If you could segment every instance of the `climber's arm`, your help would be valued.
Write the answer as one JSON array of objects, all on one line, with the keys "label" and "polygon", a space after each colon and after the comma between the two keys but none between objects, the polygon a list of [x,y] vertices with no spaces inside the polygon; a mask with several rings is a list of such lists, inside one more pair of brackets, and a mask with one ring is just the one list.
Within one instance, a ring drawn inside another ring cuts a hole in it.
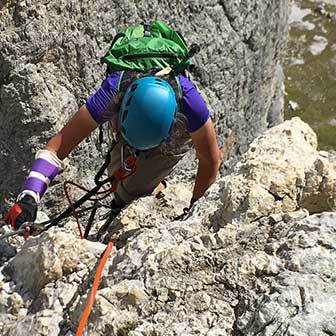
[{"label": "climber's arm", "polygon": [[60,160],[62,160],[67,157],[70,152],[85,138],[95,129],[96,129],[98,125],[92,117],[84,104],[79,110],[66,124],[59,133],[58,133],[52,138],[50,140],[46,146],[45,149],[50,151],[56,154]]},{"label": "climber's arm", "polygon": [[87,99],[86,104],[82,106],[79,110],[66,124],[48,143],[44,149],[40,150],[36,153],[34,162],[29,174],[26,179],[17,198],[16,202],[9,210],[6,219],[8,224],[11,224],[15,228],[19,228],[24,222],[34,222],[36,216],[37,206],[52,180],[64,169],[63,159],[67,157],[72,150],[100,124],[113,119],[115,109],[113,108],[114,98],[117,91],[117,83],[119,83],[120,73],[118,72],[109,77],[109,80],[105,80],[99,90]]},{"label": "climber's arm", "polygon": [[37,210],[37,206],[51,181],[60,173],[63,168],[63,159],[86,137],[95,129],[98,125],[91,116],[84,104],[79,110],[66,124],[61,131],[50,140],[44,149],[37,152],[32,168],[27,178],[24,183],[16,202],[9,210],[7,215],[4,220],[16,229],[20,228],[24,224],[28,222],[34,222],[36,217]]},{"label": "climber's arm", "polygon": [[195,182],[193,193],[193,200],[196,200],[203,196],[207,189],[213,184],[216,179],[221,159],[220,150],[217,141],[214,126],[210,118],[209,118],[204,125],[195,132],[191,133],[191,137],[193,141],[197,156],[198,160],[198,169]]}]

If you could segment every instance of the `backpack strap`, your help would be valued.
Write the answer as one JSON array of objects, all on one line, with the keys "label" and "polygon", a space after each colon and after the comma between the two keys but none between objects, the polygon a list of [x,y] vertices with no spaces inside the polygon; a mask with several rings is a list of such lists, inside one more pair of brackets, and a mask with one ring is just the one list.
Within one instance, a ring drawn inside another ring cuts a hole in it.
[{"label": "backpack strap", "polygon": [[178,111],[181,113],[182,113],[183,108],[182,103],[183,97],[183,93],[181,85],[179,80],[178,75],[174,75],[176,84],[177,84],[177,100],[179,107]]},{"label": "backpack strap", "polygon": [[140,78],[141,75],[142,74],[135,71],[122,71],[122,73],[119,80],[117,88],[120,94],[121,101],[127,89],[132,83],[134,81],[139,78]]},{"label": "backpack strap", "polygon": [[168,67],[162,69],[155,73],[155,76],[159,76],[159,77],[161,76],[168,75],[172,72],[172,68],[168,66]]},{"label": "backpack strap", "polygon": [[179,112],[182,112],[182,105],[183,93],[182,88],[180,82],[178,78],[178,74],[175,73],[171,67],[167,67],[155,73],[155,76],[161,77],[169,83],[173,88],[177,98],[178,108]]}]

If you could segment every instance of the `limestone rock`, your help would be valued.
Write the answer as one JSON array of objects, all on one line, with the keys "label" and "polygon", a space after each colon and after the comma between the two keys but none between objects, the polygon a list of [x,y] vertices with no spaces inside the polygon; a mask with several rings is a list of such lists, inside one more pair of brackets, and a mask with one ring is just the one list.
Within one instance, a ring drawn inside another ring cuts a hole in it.
[{"label": "limestone rock", "polygon": [[223,194],[222,201],[224,205],[223,218],[226,222],[235,219],[243,219],[251,221],[264,216],[268,216],[272,213],[294,211],[301,207],[305,208],[311,213],[331,210],[331,204],[335,203],[336,193],[336,171],[328,159],[321,156],[317,150],[317,142],[316,135],[309,126],[296,117],[279,125],[274,127],[252,142],[247,152],[234,170],[232,175],[223,178],[222,184]]},{"label": "limestone rock", "polygon": [[192,196],[192,187],[181,183],[172,184],[172,183],[156,197],[150,196],[135,201],[128,206],[120,214],[107,229],[107,232],[103,234],[103,239],[106,243],[110,240],[117,241],[117,247],[123,246],[128,238],[133,235],[142,228],[147,227],[147,228],[163,226],[172,221],[177,216],[183,213],[183,208],[188,207]]},{"label": "limestone rock", "polygon": [[31,315],[21,319],[19,323],[12,323],[4,324],[3,328],[0,330],[4,332],[4,335],[11,335],[24,336],[28,334],[32,335],[41,336],[56,336],[60,335],[60,329],[59,324],[62,320],[62,316],[58,315],[53,311],[44,310],[33,316]]},{"label": "limestone rock", "polygon": [[[229,302],[224,302],[217,296],[215,286],[213,286],[213,267],[216,262],[211,260],[211,253],[222,246],[222,242],[216,240],[200,222],[195,215],[195,220],[191,219],[185,223],[177,222],[152,228],[145,227],[140,229],[136,235],[129,237],[126,245],[118,251],[111,264],[108,268],[113,269],[113,274],[104,276],[99,296],[109,295],[109,301],[105,303],[106,315],[97,308],[97,315],[93,315],[88,330],[101,326],[102,317],[112,331],[122,327],[116,316],[123,321],[127,315],[130,334],[148,335],[153,329],[160,335],[174,333],[180,334],[184,331],[192,335],[197,331],[204,335],[213,328],[216,335],[214,326],[223,331],[231,329],[234,314]],[[130,289],[118,288],[126,282],[122,279],[131,279],[125,283],[138,283],[136,293],[144,287],[145,293],[141,294],[141,300],[135,298],[140,296],[130,293]],[[222,262],[224,256],[218,256],[218,264]],[[220,238],[225,239],[222,233]],[[124,292],[124,296],[118,297]],[[119,316],[115,310],[119,310]]]},{"label": "limestone rock", "polygon": [[1,262],[2,262],[6,261],[16,255],[16,249],[12,245],[5,241],[0,241],[0,250]]},{"label": "limestone rock", "polygon": [[277,248],[273,251],[282,262],[284,269],[271,280],[271,290],[250,303],[243,314],[237,320],[238,329],[245,335],[252,335],[262,331],[266,335],[273,334],[276,330],[282,334],[288,333],[295,335],[310,335],[331,334],[335,333],[336,305],[335,271],[336,267],[335,259],[333,255],[336,247],[335,233],[336,213],[323,213],[308,217],[304,219],[287,223],[279,222],[273,228],[272,237],[276,240]]},{"label": "limestone rock", "polygon": [[[94,265],[100,254],[105,250],[105,245],[90,242],[86,240],[81,240],[70,236],[62,232],[58,232],[54,234],[47,232],[35,238],[31,238],[27,240],[21,251],[11,260],[7,267],[7,271],[19,287],[21,286],[35,295],[47,284],[53,281],[60,279],[64,276],[76,271],[81,263],[88,265]],[[26,266],[31,264],[31,268]]]},{"label": "limestone rock", "polygon": [[[92,332],[94,331],[100,334],[104,334],[108,333],[113,334],[124,334],[134,329],[137,325],[141,324],[137,311],[139,309],[141,309],[141,303],[147,300],[147,293],[142,282],[135,280],[125,280],[109,288],[104,288],[98,291],[95,302],[94,314],[91,318],[94,322]],[[83,302],[80,302],[78,307],[74,308],[74,313],[72,317],[73,321],[79,320],[80,316],[75,313],[82,313]]]},{"label": "limestone rock", "polygon": [[[275,333],[299,335],[335,334],[336,305],[335,284],[336,215],[333,211],[310,215],[307,209],[286,212],[266,203],[271,214],[249,221],[247,214],[255,212],[255,202],[246,203],[246,208],[241,207],[240,216],[231,222],[224,220],[227,209],[225,199],[228,191],[221,188],[225,182],[238,176],[235,170],[232,175],[219,179],[193,207],[190,217],[185,221],[173,221],[174,207],[183,206],[190,191],[178,184],[167,189],[163,198],[159,199],[152,196],[140,199],[125,209],[111,225],[122,224],[120,236],[115,229],[111,229],[122,242],[107,261],[87,327],[88,334],[102,335],[113,334],[140,336],[161,335],[210,335],[217,336],[237,334],[252,335],[259,333],[270,335]],[[39,237],[28,239],[20,252],[5,266],[14,281],[0,274],[0,331],[7,335],[21,335],[25,329],[35,335],[72,335],[76,330],[90,291],[97,261],[105,246],[99,243],[82,241],[74,237],[74,224],[70,222],[66,227],[53,229]],[[295,193],[296,176],[308,177],[303,172],[323,157],[330,170],[307,170],[333,177],[333,165],[329,157],[316,151],[315,135],[305,123],[295,119],[272,129],[256,140],[254,150],[249,150],[237,167],[243,186],[251,186],[258,180],[273,186],[272,192]],[[284,178],[277,186],[269,182],[278,173]],[[306,196],[313,190],[313,196],[319,197],[317,190],[307,188]],[[288,169],[290,179],[286,180],[282,164]],[[286,151],[277,152],[286,144]],[[258,156],[245,160],[256,152]],[[314,173],[308,178],[316,180]],[[298,152],[304,160],[299,161]],[[320,193],[325,192],[319,185]],[[30,289],[28,293],[21,288]]]},{"label": "limestone rock", "polygon": [[336,201],[336,171],[335,167],[329,160],[324,158],[320,156],[314,163],[305,173],[305,184],[303,188],[301,198],[299,201],[299,205],[305,208],[314,213],[324,211],[335,209]]}]

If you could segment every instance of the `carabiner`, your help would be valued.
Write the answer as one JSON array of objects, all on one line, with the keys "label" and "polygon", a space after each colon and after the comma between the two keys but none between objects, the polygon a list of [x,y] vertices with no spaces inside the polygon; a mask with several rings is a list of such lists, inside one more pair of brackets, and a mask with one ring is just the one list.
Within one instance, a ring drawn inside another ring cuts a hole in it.
[{"label": "carabiner", "polygon": [[22,224],[20,228],[14,231],[9,232],[4,234],[0,236],[0,240],[8,238],[14,236],[19,235],[23,235],[24,239],[25,238],[29,237],[32,231],[32,227],[37,228],[37,225],[32,222],[26,222]]},{"label": "carabiner", "polygon": [[126,148],[127,148],[130,154],[134,156],[134,153],[133,155],[132,151],[127,145],[123,144],[121,147],[121,153],[120,151],[121,161],[121,166],[125,171],[129,173],[133,171],[133,166],[128,166],[125,160],[125,152]]}]

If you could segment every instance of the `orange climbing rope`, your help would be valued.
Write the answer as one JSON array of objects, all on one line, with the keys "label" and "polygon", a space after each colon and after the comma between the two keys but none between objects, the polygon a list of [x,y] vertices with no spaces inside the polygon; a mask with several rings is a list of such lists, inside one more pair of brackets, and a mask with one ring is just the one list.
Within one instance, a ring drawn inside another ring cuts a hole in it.
[{"label": "orange climbing rope", "polygon": [[112,242],[109,242],[105,250],[101,260],[99,264],[94,278],[93,285],[87,300],[86,305],[81,318],[76,334],[76,336],[82,336],[86,326],[88,318],[91,312],[92,307],[93,305],[100,281],[103,269],[113,247],[113,246]]},{"label": "orange climbing rope", "polygon": [[[86,305],[81,318],[76,334],[76,336],[82,336],[86,326],[88,318],[91,312],[92,308],[99,285],[103,269],[109,256],[111,252],[113,247],[113,243],[109,242],[104,252],[101,260],[99,264],[94,278],[93,285],[87,300]],[[133,156],[129,156],[125,162],[123,162],[121,167],[115,171],[113,175],[115,178],[112,182],[110,188],[96,193],[96,195],[104,195],[100,197],[89,198],[90,201],[99,201],[105,198],[112,193],[116,191],[119,182],[134,174],[136,170],[136,158]],[[83,235],[81,226],[79,220],[78,216],[75,210],[74,204],[71,199],[68,192],[67,186],[70,185],[74,186],[84,191],[89,192],[89,190],[82,186],[73,182],[69,181],[64,181],[64,189],[66,197],[68,201],[73,212],[73,215],[76,219],[81,239],[83,239]]]}]

